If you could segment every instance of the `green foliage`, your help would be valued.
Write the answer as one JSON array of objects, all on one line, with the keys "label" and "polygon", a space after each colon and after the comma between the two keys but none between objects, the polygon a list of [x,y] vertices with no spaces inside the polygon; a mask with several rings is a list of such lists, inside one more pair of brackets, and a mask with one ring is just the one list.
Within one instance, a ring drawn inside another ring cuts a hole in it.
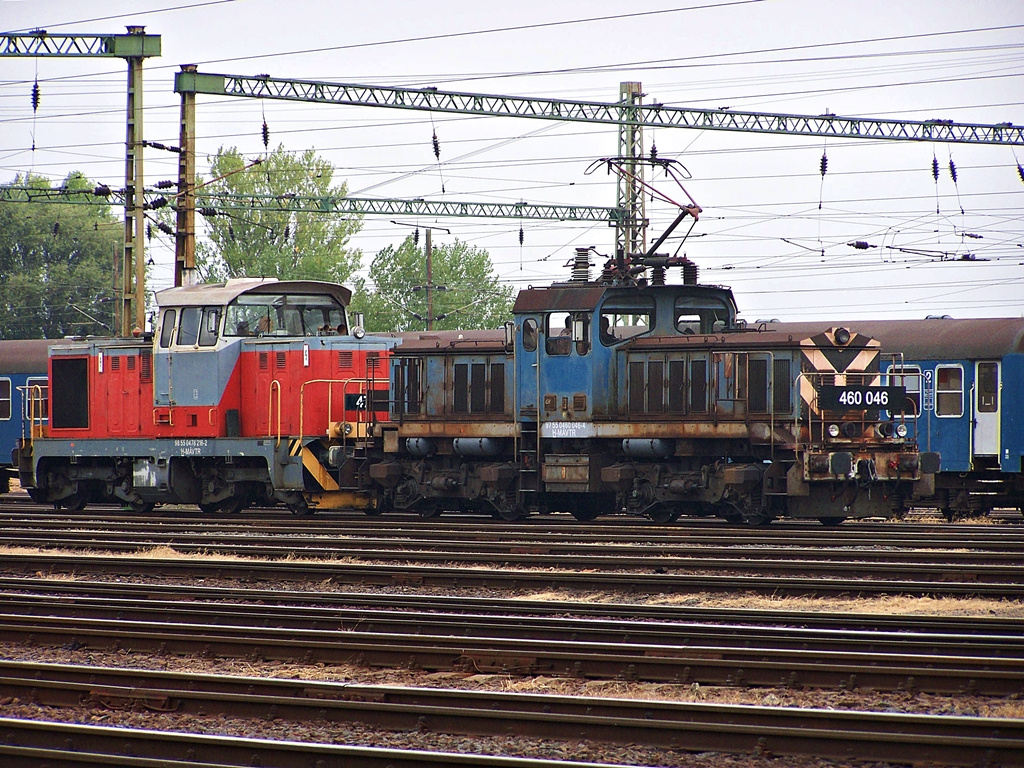
[{"label": "green foliage", "polygon": [[[243,212],[206,218],[208,241],[197,242],[197,268],[206,280],[222,280],[228,277],[256,276],[345,282],[358,266],[361,253],[348,247],[350,237],[361,229],[361,218],[328,214],[298,213],[255,207]],[[205,186],[198,192],[256,195],[346,196],[347,184],[331,187],[333,167],[310,150],[294,156],[279,145],[261,164],[246,168],[247,162],[235,148],[220,150],[212,162],[211,174],[217,180]]]},{"label": "green foliage", "polygon": [[[499,285],[487,251],[457,240],[453,244],[434,245],[431,256],[433,284],[446,289],[433,291],[434,328],[438,330],[496,328],[509,319],[514,291],[512,287]],[[367,281],[357,280],[352,311],[364,313],[366,330],[379,332],[388,331],[422,330],[426,328],[427,307],[426,294],[426,262],[424,248],[415,246],[410,236],[396,249],[390,245],[378,253],[369,268],[369,281],[375,288],[367,291]]]},{"label": "green foliage", "polygon": [[[44,201],[0,203],[0,339],[55,338],[77,334],[109,334],[114,330],[114,260],[123,254],[123,224],[111,214],[109,206],[98,205],[90,192],[94,185],[82,174],[73,171],[64,181],[63,188],[70,190],[83,190],[82,203]],[[14,178],[13,185],[50,189],[50,180],[35,176]]]}]

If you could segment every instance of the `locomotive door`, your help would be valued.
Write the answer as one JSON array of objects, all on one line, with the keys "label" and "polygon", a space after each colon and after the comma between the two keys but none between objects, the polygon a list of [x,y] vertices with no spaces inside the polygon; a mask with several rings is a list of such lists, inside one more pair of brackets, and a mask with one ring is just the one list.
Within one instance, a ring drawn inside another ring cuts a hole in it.
[{"label": "locomotive door", "polygon": [[972,400],[974,413],[973,428],[973,456],[998,456],[1000,448],[1000,436],[999,423],[1001,406],[1000,401],[1000,361],[978,361],[976,365],[974,392]]}]

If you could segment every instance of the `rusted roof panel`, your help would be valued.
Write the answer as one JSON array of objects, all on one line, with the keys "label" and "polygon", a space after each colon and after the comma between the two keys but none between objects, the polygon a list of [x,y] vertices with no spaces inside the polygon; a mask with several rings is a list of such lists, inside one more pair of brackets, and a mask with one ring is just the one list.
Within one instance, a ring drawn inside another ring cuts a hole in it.
[{"label": "rusted roof panel", "polygon": [[882,343],[882,352],[891,353],[902,352],[907,359],[934,360],[999,358],[1007,354],[1024,353],[1024,318],[966,318],[960,319],[885,320],[807,323],[769,323],[766,327],[774,332],[782,333],[796,337],[812,335],[827,328],[842,325],[850,330],[876,338]]},{"label": "rusted roof panel", "polygon": [[548,288],[530,288],[519,292],[512,311],[518,313],[564,311],[583,311],[594,310],[607,290],[604,286],[582,285],[574,285],[569,287],[555,286]]},{"label": "rusted roof panel", "polygon": [[396,355],[407,354],[443,353],[454,352],[471,353],[475,351],[491,353],[505,351],[505,335],[503,330],[464,330],[462,331],[432,331],[402,334],[402,342],[393,350]]},{"label": "rusted roof panel", "polygon": [[56,340],[6,340],[0,343],[0,375],[23,373],[46,373],[49,347],[58,341]]}]

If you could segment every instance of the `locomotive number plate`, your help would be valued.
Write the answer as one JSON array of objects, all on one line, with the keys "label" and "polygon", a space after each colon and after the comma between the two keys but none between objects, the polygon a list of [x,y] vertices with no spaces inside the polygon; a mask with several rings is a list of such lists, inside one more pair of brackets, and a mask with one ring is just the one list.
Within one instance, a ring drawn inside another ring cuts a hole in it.
[{"label": "locomotive number plate", "polygon": [[867,386],[849,385],[845,386],[827,385],[822,385],[818,397],[819,408],[823,410],[840,411],[859,409],[881,409],[900,408],[906,401],[906,391],[905,387],[889,386]]}]

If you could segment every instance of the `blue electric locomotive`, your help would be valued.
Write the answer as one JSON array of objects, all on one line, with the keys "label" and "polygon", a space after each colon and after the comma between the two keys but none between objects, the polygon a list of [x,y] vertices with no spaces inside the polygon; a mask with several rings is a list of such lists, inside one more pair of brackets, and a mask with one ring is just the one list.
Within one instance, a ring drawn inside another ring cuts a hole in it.
[{"label": "blue electric locomotive", "polygon": [[[379,487],[378,510],[405,509],[431,515],[442,509],[480,509],[511,520],[536,511],[563,510],[584,521],[620,510],[664,522],[683,514],[718,515],[730,521],[756,525],[786,514],[836,524],[849,516],[899,515],[912,498],[930,492],[939,456],[920,452],[905,422],[906,389],[882,381],[880,343],[862,331],[838,326],[798,336],[767,327],[747,328],[738,318],[730,289],[696,284],[696,266],[685,260],[654,256],[618,269],[611,263],[596,282],[589,279],[585,253],[580,253],[572,281],[520,292],[505,332],[453,332],[418,334],[394,349],[392,359],[392,422],[383,427],[384,459],[369,470]],[[675,263],[683,267],[683,284],[668,284],[665,271]]]}]

